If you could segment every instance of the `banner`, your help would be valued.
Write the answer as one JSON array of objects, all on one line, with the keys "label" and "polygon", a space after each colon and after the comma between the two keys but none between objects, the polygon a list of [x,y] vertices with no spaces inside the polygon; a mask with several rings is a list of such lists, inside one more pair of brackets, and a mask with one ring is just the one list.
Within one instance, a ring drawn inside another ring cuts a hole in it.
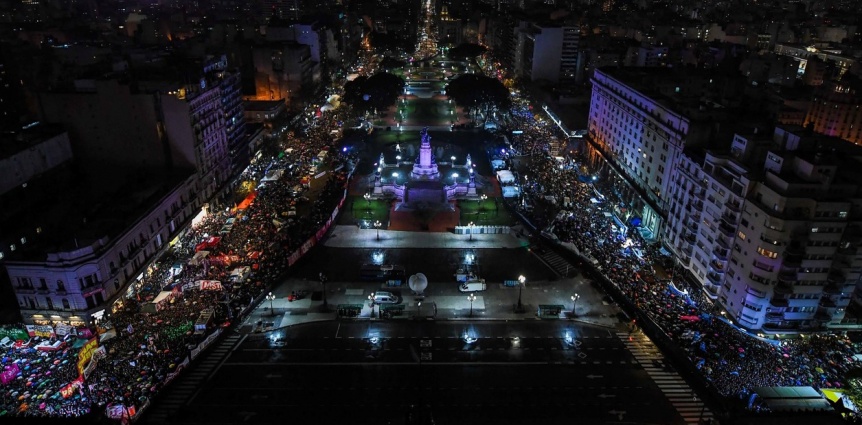
[{"label": "banner", "polygon": [[70,334],[70,333],[74,334],[74,329],[72,326],[65,324],[59,324],[57,325],[56,326],[55,331],[58,336],[65,336]]},{"label": "banner", "polygon": [[96,361],[106,357],[107,354],[104,346],[99,346],[93,353],[93,359],[96,360]]},{"label": "banner", "polygon": [[85,367],[92,357],[94,352],[98,347],[98,338],[92,338],[84,344],[79,352],[77,366],[78,370],[80,374],[84,374]]},{"label": "banner", "polygon": [[13,364],[5,366],[4,370],[0,374],[0,384],[5,385],[12,381],[16,378],[20,371],[20,370],[17,364],[13,363]]},{"label": "banner", "polygon": [[77,329],[77,334],[78,338],[83,339],[88,339],[94,336],[92,332],[89,328],[85,327],[82,327]]},{"label": "banner", "polygon": [[199,285],[201,290],[219,290],[223,289],[221,284],[220,281],[214,280],[200,280],[202,281],[197,281],[201,284]]},{"label": "banner", "polygon": [[112,405],[108,405],[106,411],[106,416],[112,419],[118,420],[127,417],[126,407],[121,404],[114,404]]},{"label": "banner", "polygon": [[25,326],[30,337],[52,338],[56,336],[53,327],[49,325],[27,325]]},{"label": "banner", "polygon": [[24,329],[16,327],[0,327],[0,340],[8,337],[11,341],[22,340],[27,341],[29,338],[28,332]]},{"label": "banner", "polygon": [[73,396],[76,390],[79,390],[83,385],[83,377],[79,375],[79,377],[60,389],[60,393],[65,400]]}]

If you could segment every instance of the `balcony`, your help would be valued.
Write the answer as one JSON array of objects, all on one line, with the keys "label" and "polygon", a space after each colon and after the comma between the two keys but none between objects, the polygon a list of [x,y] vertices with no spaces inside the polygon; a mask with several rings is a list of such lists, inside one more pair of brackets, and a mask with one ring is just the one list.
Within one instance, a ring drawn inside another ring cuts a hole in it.
[{"label": "balcony", "polygon": [[803,254],[792,254],[785,251],[783,255],[782,262],[782,266],[796,268],[800,267],[803,259]]},{"label": "balcony", "polygon": [[709,264],[712,269],[719,273],[723,273],[726,271],[725,268],[725,264],[721,262],[714,260],[712,260]]},{"label": "balcony", "polygon": [[843,246],[838,248],[836,252],[836,253],[844,255],[852,255],[850,256],[856,255],[858,251],[857,247],[850,245],[846,245],[848,246]]},{"label": "balcony", "polygon": [[783,271],[779,272],[778,277],[779,282],[784,282],[791,283],[799,281],[797,272],[794,270],[792,271]]},{"label": "balcony", "polygon": [[686,227],[691,231],[696,233],[699,227],[700,222],[692,219],[691,219],[686,223]]},{"label": "balcony", "polygon": [[726,204],[725,205],[728,209],[737,213],[740,213],[741,211],[741,205],[736,204],[732,202]]},{"label": "balcony", "polygon": [[722,280],[721,274],[710,272],[708,274],[707,272],[707,277],[708,281],[714,285],[720,285]]},{"label": "balcony", "polygon": [[837,305],[835,301],[830,297],[824,297],[820,299],[819,305],[823,307],[829,308],[833,308],[837,307]]},{"label": "balcony", "polygon": [[682,238],[687,242],[687,243],[692,244],[696,242],[696,238],[695,234],[691,233]]},{"label": "balcony", "polygon": [[732,226],[723,221],[718,226],[721,233],[727,236],[733,236],[735,232],[735,228]]},{"label": "balcony", "polygon": [[823,292],[824,294],[833,295],[837,295],[842,293],[842,286],[835,284],[829,284],[825,286],[824,285]]},{"label": "balcony", "polygon": [[31,288],[23,287],[19,287],[14,289],[17,294],[35,294],[36,292],[35,288],[29,287]]},{"label": "balcony", "polygon": [[778,283],[774,288],[774,293],[780,295],[788,295],[793,293],[794,292],[793,285],[785,283]]},{"label": "balcony", "polygon": [[796,321],[782,321],[778,323],[764,323],[763,330],[769,332],[777,332],[798,331],[800,323]]},{"label": "balcony", "polygon": [[862,242],[862,230],[859,226],[851,225],[846,228],[842,240],[843,242],[847,242],[852,245],[856,245]]},{"label": "balcony", "polygon": [[765,316],[766,320],[771,321],[779,321],[784,319],[784,315],[783,312],[767,312]]},{"label": "balcony", "polygon": [[713,255],[719,260],[723,262],[726,262],[728,258],[729,252],[729,250],[725,248],[720,247],[716,247],[713,251]]},{"label": "balcony", "polygon": [[803,256],[805,253],[805,246],[802,244],[795,241],[788,244],[784,251],[784,255],[796,255]]},{"label": "balcony", "polygon": [[816,320],[823,321],[830,321],[832,318],[832,314],[826,310],[822,309],[818,309],[814,316],[815,321]]},{"label": "balcony", "polygon": [[788,304],[788,299],[783,297],[774,297],[770,300],[769,304],[775,307],[788,307],[789,303]]},{"label": "balcony", "polygon": [[837,284],[843,284],[846,282],[846,278],[843,272],[839,270],[831,269],[827,276],[827,281]]}]

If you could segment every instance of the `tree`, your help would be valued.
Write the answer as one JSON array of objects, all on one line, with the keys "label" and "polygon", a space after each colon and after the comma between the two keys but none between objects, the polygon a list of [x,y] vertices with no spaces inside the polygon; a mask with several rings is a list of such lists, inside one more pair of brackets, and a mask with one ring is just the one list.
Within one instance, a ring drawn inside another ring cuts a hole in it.
[{"label": "tree", "polygon": [[474,58],[483,54],[488,50],[480,45],[468,43],[464,43],[457,46],[448,50],[448,57],[455,60],[460,60]]},{"label": "tree", "polygon": [[395,104],[399,95],[403,92],[404,84],[404,80],[397,76],[386,72],[379,72],[370,77],[358,77],[354,80],[345,84],[344,91],[343,101],[349,105],[358,113],[364,113],[375,110],[380,111],[386,109]]},{"label": "tree", "polygon": [[379,66],[388,72],[390,70],[396,68],[401,68],[405,66],[406,62],[402,60],[397,59],[387,56],[382,60],[381,59]]},{"label": "tree", "polygon": [[483,115],[483,125],[494,111],[508,112],[511,107],[511,98],[508,89],[497,79],[477,74],[464,74],[457,77],[450,82],[446,89],[447,94],[460,106],[469,110],[475,115],[476,111]]}]

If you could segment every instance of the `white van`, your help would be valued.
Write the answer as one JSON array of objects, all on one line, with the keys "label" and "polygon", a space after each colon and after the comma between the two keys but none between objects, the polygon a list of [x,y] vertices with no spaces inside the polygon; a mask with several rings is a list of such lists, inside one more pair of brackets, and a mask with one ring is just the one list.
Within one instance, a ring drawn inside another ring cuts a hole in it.
[{"label": "white van", "polygon": [[484,279],[478,279],[474,280],[470,280],[462,284],[459,288],[459,292],[470,292],[483,291],[487,289],[487,286]]},{"label": "white van", "polygon": [[394,304],[398,303],[398,298],[394,294],[384,291],[374,292],[374,303],[379,304]]}]

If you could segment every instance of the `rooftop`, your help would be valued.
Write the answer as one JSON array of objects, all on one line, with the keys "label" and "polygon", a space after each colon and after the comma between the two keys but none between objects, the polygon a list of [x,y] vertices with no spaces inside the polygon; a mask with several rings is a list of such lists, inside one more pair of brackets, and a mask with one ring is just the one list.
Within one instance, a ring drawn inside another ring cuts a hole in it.
[{"label": "rooftop", "polygon": [[17,245],[16,249],[7,258],[13,261],[44,261],[48,253],[67,251],[89,245],[104,237],[111,239],[117,237],[153,207],[155,203],[193,174],[192,170],[167,171],[163,170],[141,170],[130,173],[128,178],[118,184],[118,188],[107,194],[98,190],[99,182],[87,181],[85,174],[75,169],[75,165],[66,163],[32,180],[24,187],[20,187],[0,197],[0,202],[4,207],[0,212],[0,235],[16,239],[27,236],[27,243]]},{"label": "rooftop", "polygon": [[14,134],[4,133],[0,133],[0,159],[8,158],[22,151],[33,147],[46,140],[61,134],[65,131],[60,126],[48,125],[35,122],[27,127],[23,130]]}]

